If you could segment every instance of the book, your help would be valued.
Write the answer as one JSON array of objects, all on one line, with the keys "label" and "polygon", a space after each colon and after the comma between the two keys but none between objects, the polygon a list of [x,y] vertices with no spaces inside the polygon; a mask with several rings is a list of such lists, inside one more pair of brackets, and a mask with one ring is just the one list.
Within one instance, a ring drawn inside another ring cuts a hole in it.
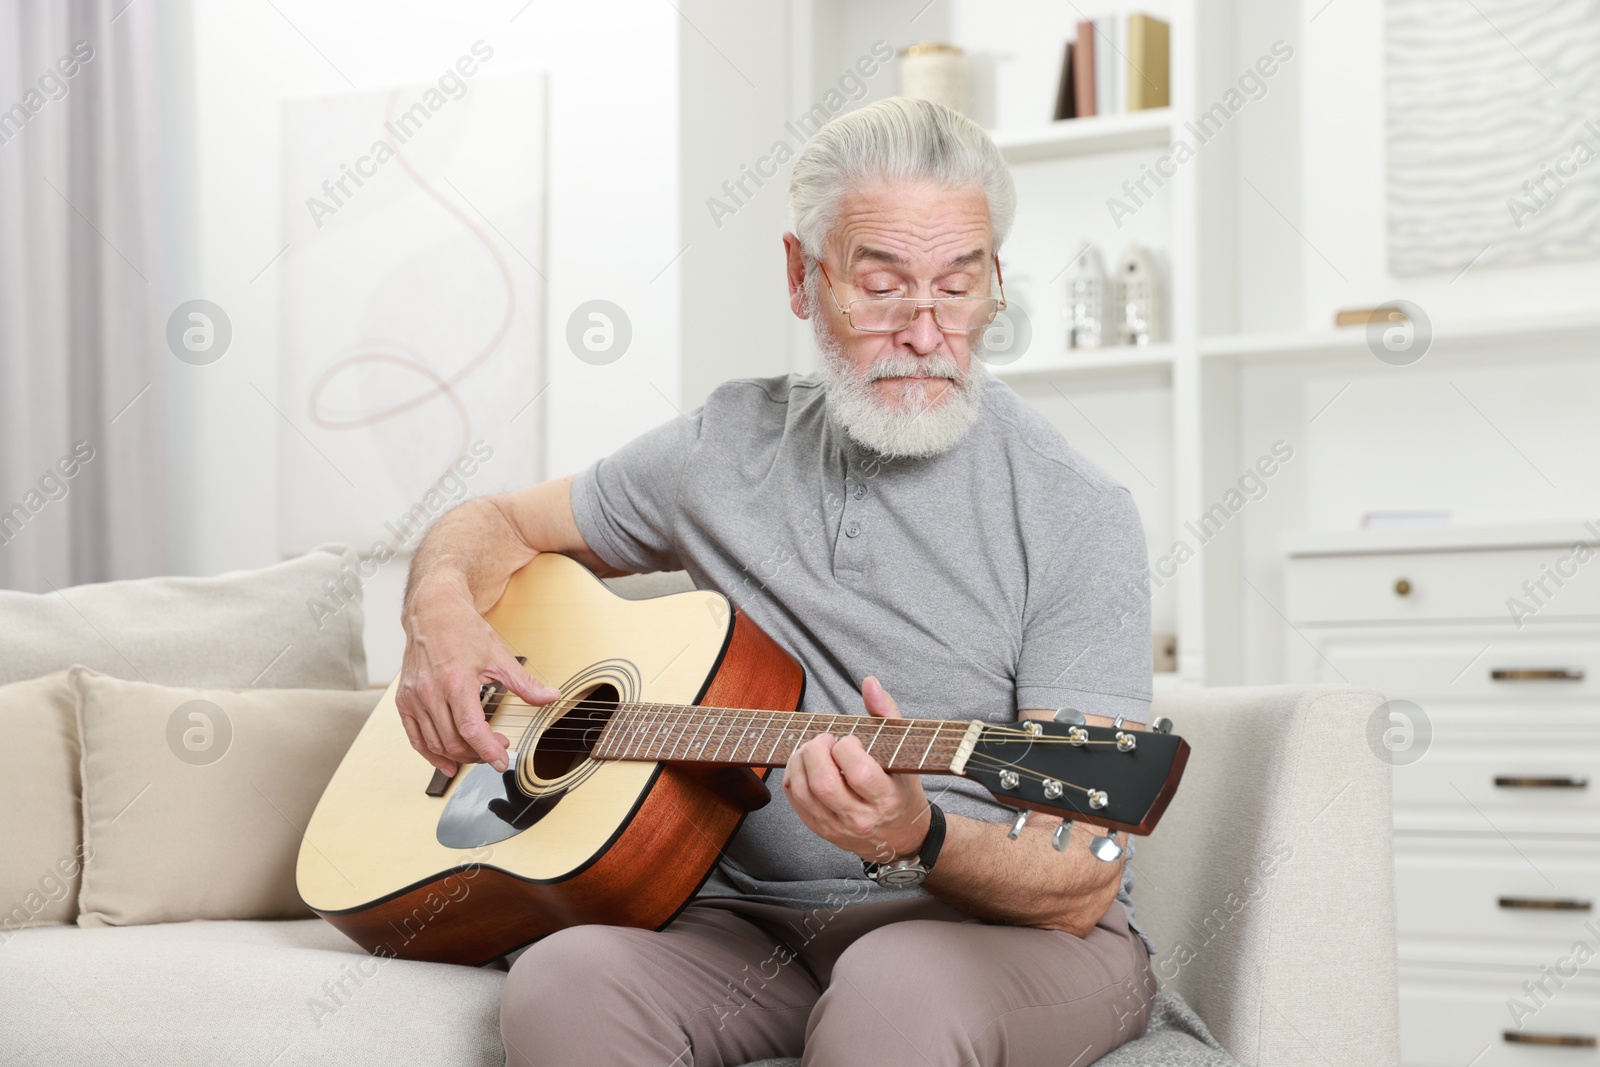
[{"label": "book", "polygon": [[1169,25],[1164,21],[1145,14],[1131,14],[1127,20],[1126,56],[1127,112],[1170,106],[1170,72]]},{"label": "book", "polygon": [[1108,16],[1092,20],[1093,46],[1095,53],[1095,79],[1096,115],[1110,115],[1116,113],[1115,81],[1118,68],[1116,52],[1112,46],[1111,32],[1118,19]]},{"label": "book", "polygon": [[1074,48],[1074,82],[1076,113],[1077,117],[1089,117],[1097,114],[1094,25],[1090,22],[1082,21],[1077,24],[1077,36]]},{"label": "book", "polygon": [[1074,41],[1068,41],[1065,46],[1056,99],[1051,119],[1057,121],[1076,117],[1074,55],[1075,45]]}]

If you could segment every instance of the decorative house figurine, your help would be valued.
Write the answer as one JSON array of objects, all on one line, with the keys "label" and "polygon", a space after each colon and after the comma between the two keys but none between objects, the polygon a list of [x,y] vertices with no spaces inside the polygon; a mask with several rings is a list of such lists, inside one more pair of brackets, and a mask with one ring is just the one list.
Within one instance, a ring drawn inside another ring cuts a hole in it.
[{"label": "decorative house figurine", "polygon": [[1087,244],[1078,257],[1067,278],[1065,312],[1067,349],[1098,348],[1105,342],[1106,282],[1104,264],[1098,248]]},{"label": "decorative house figurine", "polygon": [[1134,244],[1124,255],[1117,268],[1114,284],[1113,314],[1115,343],[1123,345],[1146,345],[1161,339],[1162,304],[1159,269],[1154,258],[1147,249]]}]

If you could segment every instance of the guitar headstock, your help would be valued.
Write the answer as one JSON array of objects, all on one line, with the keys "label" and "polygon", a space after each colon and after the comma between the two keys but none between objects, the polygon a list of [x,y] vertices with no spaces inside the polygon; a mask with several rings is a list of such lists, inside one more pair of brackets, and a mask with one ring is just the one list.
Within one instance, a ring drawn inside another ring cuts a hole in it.
[{"label": "guitar headstock", "polygon": [[1152,832],[1175,792],[1191,750],[1180,736],[1159,730],[1140,731],[1113,726],[1094,726],[1073,722],[1026,720],[1013,723],[979,724],[965,756],[952,770],[980,783],[1004,803],[1143,835]]}]

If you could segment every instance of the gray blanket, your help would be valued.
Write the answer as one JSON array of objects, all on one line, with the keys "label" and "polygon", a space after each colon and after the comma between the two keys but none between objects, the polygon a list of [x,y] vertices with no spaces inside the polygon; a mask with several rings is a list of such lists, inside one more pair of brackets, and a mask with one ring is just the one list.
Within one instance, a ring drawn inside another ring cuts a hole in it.
[{"label": "gray blanket", "polygon": [[[1212,1036],[1204,1023],[1178,994],[1164,990],[1158,992],[1152,1003],[1148,1027],[1144,1036],[1119,1048],[1094,1063],[1099,1067],[1241,1067]],[[747,1067],[800,1067],[799,1059],[775,1059],[760,1061]]]}]

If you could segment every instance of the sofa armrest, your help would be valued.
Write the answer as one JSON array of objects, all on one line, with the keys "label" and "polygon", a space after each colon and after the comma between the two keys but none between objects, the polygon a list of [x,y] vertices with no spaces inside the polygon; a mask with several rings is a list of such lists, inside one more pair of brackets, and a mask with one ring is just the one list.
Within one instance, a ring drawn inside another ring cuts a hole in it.
[{"label": "sofa armrest", "polygon": [[1232,1054],[1245,1063],[1397,1064],[1398,1019],[1391,835],[1391,767],[1368,746],[1368,722],[1385,701],[1376,691],[1351,687],[1256,687],[1175,692],[1157,697],[1153,713],[1168,716],[1193,748],[1184,779],[1158,831],[1138,844],[1135,864],[1137,916],[1163,951],[1151,961],[1158,983],[1183,995]]}]

